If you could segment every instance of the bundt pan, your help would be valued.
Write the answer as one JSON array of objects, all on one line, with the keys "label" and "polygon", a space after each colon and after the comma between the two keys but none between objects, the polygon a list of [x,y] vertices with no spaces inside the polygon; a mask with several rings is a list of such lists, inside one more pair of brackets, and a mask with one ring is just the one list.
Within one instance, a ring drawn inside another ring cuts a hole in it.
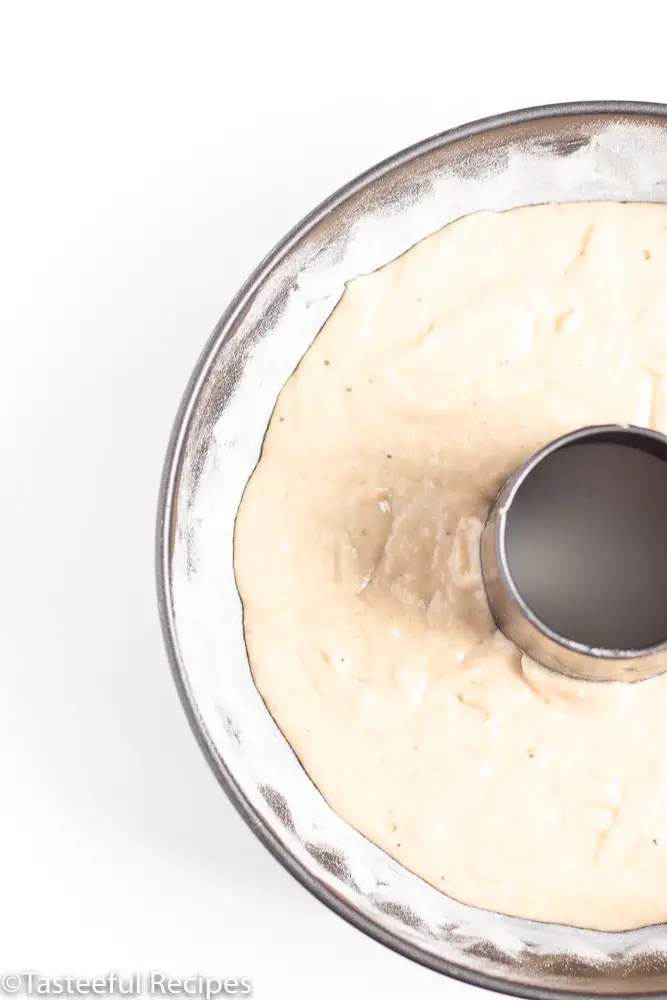
[{"label": "bundt pan", "polygon": [[403,955],[451,977],[514,996],[535,998],[667,996],[667,933],[664,925],[617,933],[595,932],[507,917],[457,903],[413,875],[345,823],[328,806],[301,767],[253,684],[244,641],[241,605],[233,572],[233,525],[244,487],[256,463],[277,395],[339,299],[347,281],[389,262],[420,240],[458,217],[481,210],[504,210],[530,204],[595,200],[667,202],[667,106],[611,102],[561,105],[509,113],[448,131],[399,153],[353,180],[299,223],[256,269],[227,309],[206,346],[187,387],[172,431],[160,493],[157,538],[157,588],[164,636],[175,680],[192,727],[218,780],[252,830],[288,870],[319,899],[352,924]]}]

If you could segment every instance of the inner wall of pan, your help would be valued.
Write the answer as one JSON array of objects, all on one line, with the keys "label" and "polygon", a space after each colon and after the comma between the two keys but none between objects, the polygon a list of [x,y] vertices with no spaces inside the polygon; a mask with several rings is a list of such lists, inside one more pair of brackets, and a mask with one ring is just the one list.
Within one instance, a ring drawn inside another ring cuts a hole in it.
[{"label": "inner wall of pan", "polygon": [[667,534],[664,527],[667,508],[667,438],[662,446],[657,439],[619,430],[611,432],[592,431],[551,449],[533,464],[514,490],[511,504],[503,511],[504,527],[502,537],[506,568],[517,591],[534,616],[566,645],[573,642],[589,650],[621,655],[621,651],[634,651],[636,656],[648,654],[667,640],[664,595],[667,591]]},{"label": "inner wall of pan", "polygon": [[254,292],[216,351],[194,407],[176,489],[172,563],[172,597],[178,646],[191,694],[213,750],[224,762],[230,779],[272,834],[311,875],[358,914],[431,961],[456,964],[474,975],[501,977],[527,991],[556,989],[617,996],[667,991],[667,960],[663,930],[655,928],[614,935],[580,931],[500,916],[459,904],[422,882],[350,828],[331,811],[303,771],[253,685],[244,644],[241,607],[233,575],[233,525],[242,492],[258,458],[264,433],[279,391],[339,299],[346,281],[379,267],[452,220],[475,211],[498,210],[553,201],[667,201],[667,132],[661,118],[583,114],[511,123],[449,143],[436,140],[358,188],[312,225]]}]

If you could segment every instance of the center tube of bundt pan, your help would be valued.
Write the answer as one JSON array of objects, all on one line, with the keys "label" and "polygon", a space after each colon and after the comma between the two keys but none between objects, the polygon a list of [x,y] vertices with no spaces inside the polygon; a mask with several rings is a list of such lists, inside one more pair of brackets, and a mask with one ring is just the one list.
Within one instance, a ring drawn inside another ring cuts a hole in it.
[{"label": "center tube of bundt pan", "polygon": [[545,446],[511,476],[494,500],[485,523],[481,544],[482,571],[490,609],[499,628],[521,649],[546,666],[575,677],[600,681],[644,679],[667,670],[667,438],[658,432],[626,425],[584,427]]}]

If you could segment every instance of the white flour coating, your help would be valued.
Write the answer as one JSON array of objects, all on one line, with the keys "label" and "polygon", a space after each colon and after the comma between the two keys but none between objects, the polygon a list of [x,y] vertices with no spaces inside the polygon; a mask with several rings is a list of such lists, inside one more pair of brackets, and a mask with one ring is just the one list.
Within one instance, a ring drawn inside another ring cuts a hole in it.
[{"label": "white flour coating", "polygon": [[667,919],[667,676],[637,685],[599,685],[563,679],[525,659],[494,630],[485,604],[477,561],[481,521],[495,491],[514,468],[541,444],[586,423],[631,422],[667,430],[667,206],[596,203],[544,206],[470,216],[445,228],[378,272],[353,282],[281,394],[236,523],[236,570],[254,679],[277,722],[322,793],[339,815],[413,871],[458,900],[512,915],[608,930],[635,927]]}]

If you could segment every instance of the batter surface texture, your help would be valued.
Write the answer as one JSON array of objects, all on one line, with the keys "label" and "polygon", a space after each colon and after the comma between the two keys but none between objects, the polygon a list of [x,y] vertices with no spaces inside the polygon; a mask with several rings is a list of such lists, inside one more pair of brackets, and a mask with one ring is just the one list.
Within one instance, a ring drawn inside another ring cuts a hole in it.
[{"label": "batter surface texture", "polygon": [[635,685],[590,683],[566,679],[523,657],[493,626],[482,589],[478,550],[482,521],[494,494],[512,471],[542,445],[581,425],[628,422],[667,431],[667,206],[595,203],[530,207],[500,214],[479,213],[445,227],[378,272],[354,280],[279,397],[260,459],[244,496],[236,525],[235,564],[253,676],[266,704],[313,780],[337,814],[411,870],[459,901],[513,915],[610,931],[667,921],[667,675]]}]

